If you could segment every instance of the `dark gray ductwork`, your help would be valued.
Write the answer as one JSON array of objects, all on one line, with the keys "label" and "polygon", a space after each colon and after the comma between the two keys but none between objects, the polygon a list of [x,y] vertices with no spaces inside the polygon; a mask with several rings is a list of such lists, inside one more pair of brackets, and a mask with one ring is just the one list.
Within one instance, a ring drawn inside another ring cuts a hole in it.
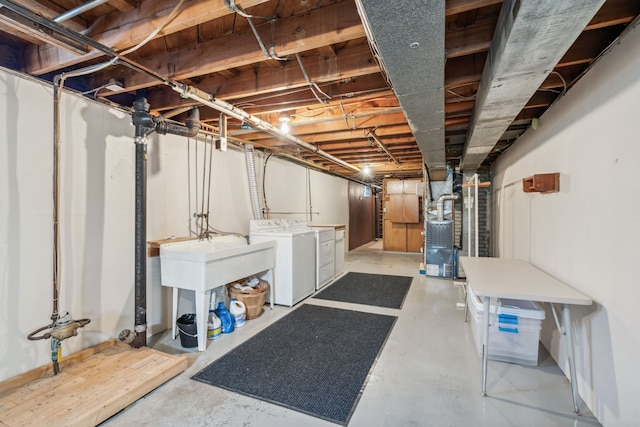
[{"label": "dark gray ductwork", "polygon": [[147,135],[155,131],[160,134],[173,134],[188,137],[195,137],[200,129],[199,110],[196,106],[190,110],[185,126],[167,122],[160,116],[155,116],[149,113],[150,107],[145,97],[141,97],[134,101],[132,112],[132,122],[135,127],[136,161],[135,172],[135,326],[134,331],[125,330],[120,333],[120,340],[130,343],[134,348],[146,346],[146,331],[147,327],[146,314],[146,182]]}]

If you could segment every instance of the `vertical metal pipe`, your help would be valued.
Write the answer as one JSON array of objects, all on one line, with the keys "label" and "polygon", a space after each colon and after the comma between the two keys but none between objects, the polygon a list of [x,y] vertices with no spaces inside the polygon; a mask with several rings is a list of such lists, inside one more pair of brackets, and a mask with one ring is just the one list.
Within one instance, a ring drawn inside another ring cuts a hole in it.
[{"label": "vertical metal pipe", "polygon": [[474,198],[475,198],[474,202],[475,212],[475,216],[474,220],[475,224],[475,257],[479,257],[479,227],[478,223],[479,211],[478,188],[478,173],[474,174],[475,194]]},{"label": "vertical metal pipe", "polygon": [[470,258],[472,256],[471,245],[471,205],[472,201],[471,196],[471,188],[467,186],[467,254]]},{"label": "vertical metal pipe", "polygon": [[56,76],[53,87],[54,103],[54,108],[53,115],[54,121],[53,162],[53,262],[53,305],[51,317],[52,326],[58,318],[59,278],[60,267],[59,214],[59,207],[60,203],[59,198],[60,176],[59,167],[60,161],[59,157],[60,145],[60,102],[63,80],[60,76]]},{"label": "vertical metal pipe", "polygon": [[[188,137],[196,136],[200,128],[199,112],[197,108],[192,109],[188,119],[186,127],[159,121],[149,113],[150,107],[145,97],[140,97],[134,101],[132,112],[132,121],[135,127],[135,143],[136,147],[135,162],[135,328],[134,326],[135,336],[131,342],[132,347],[139,347],[146,346],[146,333],[147,329],[146,308],[146,204],[147,180],[147,134],[154,131],[163,134],[169,133]],[[122,331],[121,338],[129,339],[128,331]]]},{"label": "vertical metal pipe", "polygon": [[135,302],[135,323],[134,328],[135,336],[130,344],[135,348],[146,346],[146,255],[145,251],[146,239],[146,176],[147,144],[146,133],[155,126],[149,111],[150,107],[145,98],[142,97],[134,101],[132,119],[135,129],[135,143],[136,147],[135,160],[135,266],[134,298]]},{"label": "vertical metal pipe", "polygon": [[146,315],[146,255],[145,251],[146,237],[146,171],[147,141],[145,135],[136,135],[135,140],[136,147],[135,164],[135,328],[136,336],[131,344],[135,348],[146,346],[146,330],[147,326]]}]

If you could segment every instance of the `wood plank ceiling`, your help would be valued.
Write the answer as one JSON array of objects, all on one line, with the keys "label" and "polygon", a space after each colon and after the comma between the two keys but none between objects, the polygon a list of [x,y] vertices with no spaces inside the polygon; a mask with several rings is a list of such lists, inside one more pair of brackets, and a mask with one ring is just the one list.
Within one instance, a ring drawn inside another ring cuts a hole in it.
[{"label": "wood plank ceiling", "polygon": [[[186,118],[183,108],[199,104],[194,100],[185,98],[166,84],[167,80],[184,83],[228,103],[265,122],[279,127],[282,114],[290,116],[291,134],[307,145],[300,145],[230,117],[228,121],[228,135],[233,142],[249,142],[260,149],[289,156],[315,168],[365,182],[380,182],[383,177],[421,177],[424,160],[400,102],[374,55],[354,0],[139,0],[0,0],[0,65],[50,82],[57,75],[111,59],[104,52],[77,42],[15,11],[19,6],[48,22],[55,19],[67,29],[82,34],[152,72],[142,73],[118,62],[94,73],[67,79],[65,86],[97,99],[129,109],[137,95],[146,97],[154,113],[180,122]],[[483,72],[503,4],[502,0],[447,0],[444,7],[445,52],[433,52],[434,56],[447,54],[444,69],[444,144],[447,166],[456,167],[460,164]],[[591,65],[640,13],[638,0],[606,0],[501,136],[479,167],[483,171],[505,150],[561,95],[571,88]],[[216,134],[221,113],[202,105],[201,118],[207,130]],[[55,18],[86,3],[97,5],[69,19]],[[124,91],[114,92],[105,86],[112,78],[124,84]],[[417,1],[415,8],[404,13],[423,14],[429,3]],[[366,165],[373,169],[369,176],[362,172]],[[132,52],[124,53],[140,43],[145,43]]]}]

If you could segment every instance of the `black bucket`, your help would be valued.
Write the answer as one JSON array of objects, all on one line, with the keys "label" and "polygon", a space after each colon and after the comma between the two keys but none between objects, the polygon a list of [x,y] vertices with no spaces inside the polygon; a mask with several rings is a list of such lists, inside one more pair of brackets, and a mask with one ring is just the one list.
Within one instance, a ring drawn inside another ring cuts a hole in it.
[{"label": "black bucket", "polygon": [[198,345],[197,331],[196,316],[192,313],[187,314],[183,314],[180,318],[177,319],[177,327],[179,331],[180,339],[182,347],[189,348],[197,347]]}]

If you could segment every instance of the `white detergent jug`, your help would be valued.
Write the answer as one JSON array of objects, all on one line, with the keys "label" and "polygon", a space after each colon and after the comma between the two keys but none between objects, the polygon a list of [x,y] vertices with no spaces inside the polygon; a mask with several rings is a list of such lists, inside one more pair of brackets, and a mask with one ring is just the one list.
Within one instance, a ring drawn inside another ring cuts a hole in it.
[{"label": "white detergent jug", "polygon": [[234,319],[236,327],[241,327],[245,325],[246,319],[246,307],[244,303],[235,299],[231,299],[230,304],[229,311]]},{"label": "white detergent jug", "polygon": [[207,338],[213,340],[218,339],[221,335],[222,323],[218,316],[214,313],[216,296],[215,292],[212,296],[211,307],[209,311],[207,330]]}]

